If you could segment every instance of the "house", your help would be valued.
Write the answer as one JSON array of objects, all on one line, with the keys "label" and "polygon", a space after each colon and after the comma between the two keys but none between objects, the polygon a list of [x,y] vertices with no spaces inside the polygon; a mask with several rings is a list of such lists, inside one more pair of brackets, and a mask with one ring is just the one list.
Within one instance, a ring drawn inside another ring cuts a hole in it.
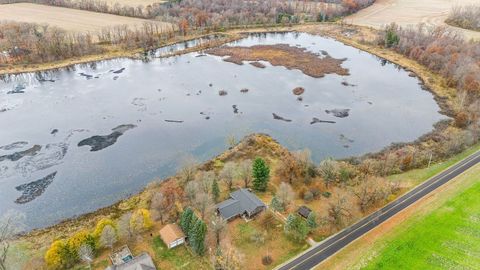
[{"label": "house", "polygon": [[113,253],[110,257],[113,265],[106,268],[106,270],[157,270],[150,255],[146,253],[143,253],[138,256],[134,257],[127,246],[123,246],[121,249]]},{"label": "house", "polygon": [[185,236],[183,232],[180,227],[176,224],[166,224],[160,231],[160,236],[164,243],[167,245],[168,249],[170,249],[185,243]]},{"label": "house", "polygon": [[302,217],[306,219],[312,211],[311,209],[306,206],[301,206],[297,211],[298,214]]},{"label": "house", "polygon": [[243,188],[231,193],[230,194],[230,198],[216,205],[216,209],[218,214],[227,221],[239,216],[244,216],[250,218],[253,216],[266,209],[266,205],[251,192],[248,190]]}]

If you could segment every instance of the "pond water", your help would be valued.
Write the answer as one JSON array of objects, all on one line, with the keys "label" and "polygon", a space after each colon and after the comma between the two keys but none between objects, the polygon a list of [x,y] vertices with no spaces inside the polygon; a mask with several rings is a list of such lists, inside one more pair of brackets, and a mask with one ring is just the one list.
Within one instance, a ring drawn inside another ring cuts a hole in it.
[{"label": "pond water", "polygon": [[[328,75],[322,78],[309,77],[300,71],[264,63],[267,68],[258,68],[248,64],[239,65],[223,61],[221,57],[194,53],[144,62],[139,60],[119,59],[39,74],[25,74],[7,77],[0,85],[0,215],[12,207],[25,212],[30,228],[47,226],[63,219],[91,211],[109,205],[138,191],[155,178],[162,178],[173,174],[186,157],[193,156],[201,162],[211,158],[225,150],[227,137],[234,136],[238,139],[255,132],[268,133],[291,150],[309,148],[316,163],[327,157],[341,158],[380,150],[391,143],[411,141],[433,129],[433,124],[444,118],[430,93],[421,89],[418,79],[408,76],[408,72],[386,61],[331,39],[302,33],[272,33],[251,36],[227,46],[249,46],[259,44],[288,44],[305,48],[314,53],[325,51],[335,58],[347,58],[342,65],[350,71],[350,76]],[[304,87],[303,101],[299,101],[292,91],[296,87]],[[335,123],[312,123],[314,118]],[[292,121],[274,119],[273,114]],[[219,95],[220,90],[225,90],[227,95]]]}]

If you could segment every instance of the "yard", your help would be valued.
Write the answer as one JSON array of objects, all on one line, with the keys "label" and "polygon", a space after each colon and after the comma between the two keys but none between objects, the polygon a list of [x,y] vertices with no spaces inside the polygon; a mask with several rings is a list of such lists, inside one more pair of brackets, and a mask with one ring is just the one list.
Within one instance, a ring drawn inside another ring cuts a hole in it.
[{"label": "yard", "polygon": [[[293,257],[302,251],[307,249],[310,246],[305,242],[299,243],[291,240],[286,237],[283,230],[283,224],[275,218],[266,229],[262,222],[263,217],[259,216],[248,222],[242,219],[238,218],[231,222],[228,227],[229,231],[229,236],[232,244],[243,256],[242,265],[242,269],[271,269]],[[272,258],[272,262],[269,266],[262,263],[262,258],[268,255]]]},{"label": "yard", "polygon": [[155,255],[154,260],[159,268],[160,269],[191,269],[193,270],[210,269],[211,267],[208,262],[208,258],[204,257],[200,257],[195,255],[188,250],[184,245],[179,246],[172,249],[168,249],[158,235],[152,239],[151,245]]}]

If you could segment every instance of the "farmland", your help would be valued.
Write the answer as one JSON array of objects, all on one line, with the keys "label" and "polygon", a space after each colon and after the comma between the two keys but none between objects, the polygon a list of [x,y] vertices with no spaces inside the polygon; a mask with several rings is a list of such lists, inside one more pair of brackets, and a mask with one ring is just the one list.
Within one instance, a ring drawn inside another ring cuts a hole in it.
[{"label": "farmland", "polygon": [[78,33],[97,32],[106,27],[112,27],[120,25],[127,25],[133,28],[150,21],[142,19],[114,15],[80,10],[49,6],[25,3],[0,5],[0,17],[2,20],[33,23],[44,24],[61,28],[67,31]]},{"label": "farmland", "polygon": [[[445,22],[451,9],[456,3],[456,1],[436,0],[425,0],[421,1],[409,0],[378,0],[375,4],[362,10],[357,13],[346,18],[345,22],[358,25],[380,28],[385,25],[394,22],[402,26],[415,25],[419,23],[423,23],[434,26],[447,26]],[[453,27],[449,27],[460,31],[468,38],[480,39],[480,33],[474,31]],[[478,3],[476,0],[465,0],[460,2],[463,5]]]}]

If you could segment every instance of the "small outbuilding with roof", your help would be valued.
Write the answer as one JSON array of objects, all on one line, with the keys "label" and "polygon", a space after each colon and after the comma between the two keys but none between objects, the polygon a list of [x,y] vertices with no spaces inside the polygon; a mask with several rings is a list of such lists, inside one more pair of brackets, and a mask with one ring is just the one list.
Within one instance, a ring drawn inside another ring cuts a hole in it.
[{"label": "small outbuilding with roof", "polygon": [[312,211],[311,209],[306,206],[301,206],[297,211],[297,212],[300,216],[304,218],[308,218],[308,217]]},{"label": "small outbuilding with roof", "polygon": [[160,236],[163,241],[167,246],[170,249],[185,243],[185,235],[181,229],[177,224],[167,224],[159,231],[160,235]]}]

